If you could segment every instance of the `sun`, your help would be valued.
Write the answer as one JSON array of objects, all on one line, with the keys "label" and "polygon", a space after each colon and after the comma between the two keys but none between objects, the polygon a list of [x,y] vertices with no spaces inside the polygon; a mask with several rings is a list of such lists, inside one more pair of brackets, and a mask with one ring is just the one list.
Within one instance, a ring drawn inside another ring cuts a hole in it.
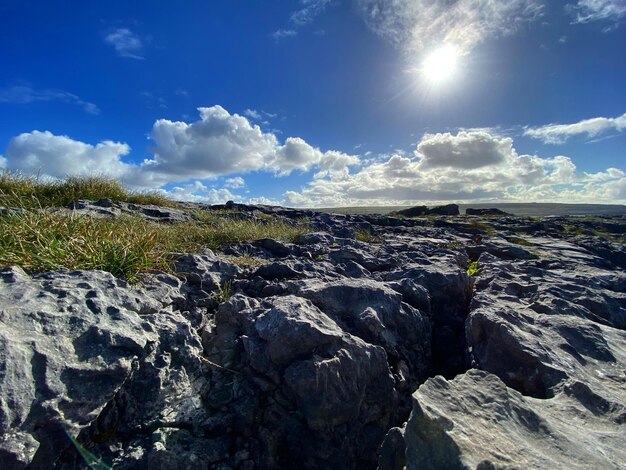
[{"label": "sun", "polygon": [[438,83],[448,80],[454,73],[457,67],[459,56],[459,49],[452,45],[444,45],[433,51],[424,61],[422,67],[422,71],[425,77],[430,81],[434,83]]}]

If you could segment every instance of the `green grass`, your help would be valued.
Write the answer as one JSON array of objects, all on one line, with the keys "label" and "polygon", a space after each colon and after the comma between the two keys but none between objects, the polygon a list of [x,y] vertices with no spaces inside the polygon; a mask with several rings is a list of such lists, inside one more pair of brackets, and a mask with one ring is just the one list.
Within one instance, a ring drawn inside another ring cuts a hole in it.
[{"label": "green grass", "polygon": [[[37,272],[62,268],[75,269],[97,269],[106,271],[133,282],[138,280],[140,273],[156,270],[171,272],[170,254],[174,252],[196,252],[206,248],[216,249],[226,244],[265,238],[271,238],[292,243],[299,236],[311,230],[304,221],[291,222],[275,217],[261,221],[231,219],[209,211],[198,211],[194,214],[200,221],[174,224],[161,224],[130,215],[114,218],[93,218],[38,209],[52,204],[52,199],[38,200],[41,193],[40,184],[27,179],[5,178],[0,180],[5,195],[8,187],[13,184],[10,194],[15,198],[13,206],[21,207],[21,211],[0,216],[0,266],[18,265],[31,272]],[[97,188],[100,183],[110,189],[115,189],[115,184],[105,184],[105,179],[82,179],[75,192],[65,191],[65,198],[69,193],[90,199],[99,199],[103,194],[95,192],[89,194],[84,191],[86,187]],[[72,180],[64,183],[54,183],[67,188],[72,187]],[[120,200],[129,200],[124,193],[119,193]]]},{"label": "green grass", "polygon": [[510,237],[505,237],[506,240],[511,243],[524,246],[535,246],[535,244],[524,238],[520,237],[512,236],[508,236]]},{"label": "green grass", "polygon": [[97,200],[103,198],[108,198],[114,201],[121,201],[139,204],[151,204],[163,206],[176,207],[177,203],[162,195],[154,192],[146,193],[127,190],[118,180],[101,176],[79,177],[69,177],[62,181],[44,181],[38,178],[4,171],[0,175],[0,206],[9,207],[34,208],[41,207],[64,207],[77,199]]},{"label": "green grass", "polygon": [[194,252],[206,248],[216,249],[228,243],[240,242],[267,237],[290,242],[309,230],[307,225],[293,224],[277,219],[270,223],[261,223],[245,220],[231,220],[214,216],[211,222],[198,223],[160,224],[131,216],[127,216],[114,219],[100,219],[58,214],[41,211],[26,211],[19,214],[0,216],[0,266],[17,264],[30,271],[42,271],[61,268],[76,269],[101,269],[131,281],[137,280],[139,273],[154,270],[170,271],[168,254],[172,252]]},{"label": "green grass", "polygon": [[382,243],[383,239],[379,236],[373,234],[370,230],[362,229],[356,229],[354,233],[356,240],[367,243]]}]

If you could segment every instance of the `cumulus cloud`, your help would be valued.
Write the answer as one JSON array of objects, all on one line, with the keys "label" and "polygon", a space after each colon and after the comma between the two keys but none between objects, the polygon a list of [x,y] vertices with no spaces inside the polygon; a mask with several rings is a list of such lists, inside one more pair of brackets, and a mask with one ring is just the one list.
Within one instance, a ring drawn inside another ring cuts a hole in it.
[{"label": "cumulus cloud", "polygon": [[144,46],[140,37],[127,28],[117,28],[105,36],[104,41],[113,47],[119,56],[133,59],[142,60],[145,58],[140,54],[142,54]]},{"label": "cumulus cloud", "polygon": [[512,34],[524,24],[542,16],[543,5],[541,0],[511,0],[505,1],[483,0],[355,0],[368,26],[376,33],[408,52],[412,52],[430,46],[443,43],[452,43],[467,50],[489,38]]},{"label": "cumulus cloud", "polygon": [[[34,131],[14,137],[9,143],[4,157],[0,157],[0,166],[30,174],[44,174],[58,179],[70,175],[86,175],[97,173],[118,178],[134,188],[156,189],[168,184],[204,180],[256,171],[270,172],[277,176],[285,176],[295,171],[318,170],[324,174],[336,177],[348,173],[348,166],[358,165],[358,157],[335,151],[322,151],[297,137],[289,137],[282,144],[272,132],[264,132],[245,117],[230,113],[220,106],[199,108],[200,119],[190,123],[160,119],[154,123],[150,136],[154,144],[151,157],[138,164],[127,163],[123,159],[130,151],[129,145],[123,143],[106,141],[93,145],[47,132]],[[226,179],[224,190],[243,187],[246,183],[240,175]],[[177,197],[190,193],[193,187],[186,185],[174,190]],[[216,193],[211,193],[212,201],[217,197]],[[219,197],[229,195],[223,190]],[[201,189],[196,187],[196,193]]]},{"label": "cumulus cloud", "polygon": [[579,135],[583,135],[589,138],[593,138],[603,133],[610,131],[623,131],[626,127],[626,113],[618,117],[614,118],[599,117],[583,120],[576,123],[568,124],[551,124],[539,127],[525,129],[524,135],[541,140],[545,143],[550,144],[563,144],[571,137]]},{"label": "cumulus cloud", "polygon": [[5,167],[9,170],[22,172],[26,174],[39,174],[56,178],[63,178],[69,175],[85,176],[83,175],[101,174],[119,178],[125,177],[134,166],[123,162],[121,158],[129,153],[130,149],[128,145],[124,143],[109,141],[103,141],[95,146],[74,140],[66,136],[58,136],[46,131],[34,131],[29,133],[23,133],[11,139],[5,154]]},{"label": "cumulus cloud", "polygon": [[[272,132],[263,132],[258,125],[252,125],[246,117],[230,113],[219,105],[207,108],[199,108],[200,119],[190,124],[161,119],[154,124],[151,137],[155,143],[153,160],[146,162],[146,166],[154,174],[160,174],[163,179],[171,179],[183,180],[194,178],[204,179],[236,173],[263,170],[273,172],[280,176],[289,175],[293,170],[307,171],[320,164],[325,165],[327,160],[337,160],[337,155],[332,152],[323,152],[297,137],[288,137],[282,146]],[[359,159],[347,156],[343,159],[344,165],[355,164]],[[340,163],[335,163],[338,172]]]},{"label": "cumulus cloud", "polygon": [[504,161],[513,154],[513,142],[511,138],[497,138],[486,132],[459,132],[456,136],[449,133],[439,134],[426,134],[418,145],[417,150],[423,158],[422,167],[446,167],[468,169],[479,168],[500,163]]},{"label": "cumulus cloud", "polygon": [[205,179],[235,173],[241,173],[261,169],[267,166],[267,161],[273,157],[279,145],[274,134],[264,132],[256,125],[252,125],[245,117],[229,113],[219,105],[207,108],[199,108],[200,120],[188,124],[184,122],[162,119],[155,121],[150,137],[155,143],[153,159],[150,163],[150,170],[154,173],[160,173],[166,179],[183,181],[192,178]]},{"label": "cumulus cloud", "polygon": [[319,171],[314,176],[315,179],[327,176],[331,179],[340,179],[347,178],[349,174],[349,167],[359,165],[360,161],[358,157],[353,155],[349,155],[342,152],[334,151],[326,151],[318,165]]},{"label": "cumulus cloud", "polygon": [[373,161],[341,179],[315,178],[299,191],[286,191],[283,196],[286,205],[297,207],[319,207],[431,203],[474,201],[496,201],[613,202],[623,199],[623,189],[621,181],[625,179],[622,171],[614,168],[591,174],[578,171],[573,161],[565,156],[545,158],[534,155],[518,155],[510,138],[489,134],[483,131],[468,132],[462,131],[454,135],[448,133],[424,135],[413,156],[395,154],[387,157],[385,161]]},{"label": "cumulus cloud", "polygon": [[623,0],[578,0],[576,4],[568,4],[567,9],[574,17],[574,23],[586,23],[596,21],[619,21],[626,17],[626,2]]},{"label": "cumulus cloud", "polygon": [[271,167],[276,168],[279,175],[287,175],[297,169],[305,171],[310,169],[314,165],[318,164],[323,157],[323,153],[317,148],[313,147],[300,138],[290,137],[286,139],[285,144],[279,147],[276,152],[274,157],[270,163]]},{"label": "cumulus cloud", "polygon": [[35,102],[42,102],[57,101],[70,103],[81,107],[86,112],[90,114],[100,114],[100,109],[93,103],[82,100],[79,96],[65,91],[59,90],[47,89],[37,90],[25,85],[19,85],[15,86],[0,89],[0,103],[27,104]]}]

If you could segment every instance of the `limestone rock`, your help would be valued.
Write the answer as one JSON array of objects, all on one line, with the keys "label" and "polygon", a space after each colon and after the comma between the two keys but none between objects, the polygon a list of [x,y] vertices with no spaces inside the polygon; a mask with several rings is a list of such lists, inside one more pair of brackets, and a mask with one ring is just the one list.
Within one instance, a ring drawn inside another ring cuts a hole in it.
[{"label": "limestone rock", "polygon": [[404,434],[405,438],[407,470],[451,469],[532,468],[576,469],[591,468],[621,468],[626,458],[624,420],[626,416],[623,404],[612,403],[614,409],[606,408],[602,402],[595,402],[579,382],[573,383],[561,393],[548,400],[529,398],[508,387],[493,374],[473,369],[449,382],[440,376],[428,380],[413,394],[414,406]]}]

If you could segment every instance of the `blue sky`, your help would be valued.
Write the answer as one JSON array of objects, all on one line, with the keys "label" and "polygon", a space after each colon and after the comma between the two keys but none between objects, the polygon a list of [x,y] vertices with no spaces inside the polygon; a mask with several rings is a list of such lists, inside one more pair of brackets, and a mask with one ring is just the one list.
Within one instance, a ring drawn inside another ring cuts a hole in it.
[{"label": "blue sky", "polygon": [[177,198],[217,203],[228,199],[298,206],[331,206],[493,201],[626,202],[626,0],[511,0],[503,3],[486,0],[357,0],[129,2],[4,0],[0,5],[3,27],[0,38],[0,168],[58,178],[95,173],[113,176],[138,189],[161,190]]}]

